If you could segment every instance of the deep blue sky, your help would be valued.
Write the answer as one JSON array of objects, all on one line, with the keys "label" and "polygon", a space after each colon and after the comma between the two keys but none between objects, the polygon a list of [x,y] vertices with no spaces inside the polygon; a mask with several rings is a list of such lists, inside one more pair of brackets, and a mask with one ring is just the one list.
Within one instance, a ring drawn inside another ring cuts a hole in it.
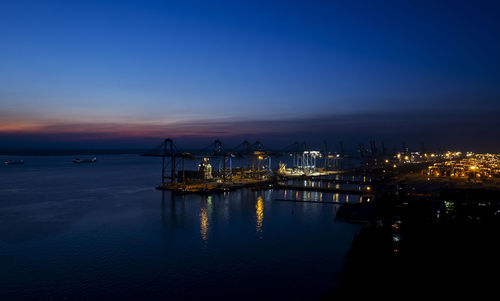
[{"label": "deep blue sky", "polygon": [[[287,123],[297,118],[310,120],[308,131],[317,136],[334,134],[324,128],[340,125],[323,121],[334,120],[340,115],[363,121],[367,115],[386,116],[416,112],[443,114],[444,118],[465,119],[472,110],[479,120],[482,113],[500,111],[500,9],[496,1],[135,1],[2,1],[0,8],[0,134],[16,141],[36,135],[64,136],[84,133],[94,139],[125,138],[196,135],[215,136],[231,129],[227,135],[246,134],[266,135],[266,130],[254,124],[259,121]],[[418,118],[411,118],[395,140],[403,139],[407,130],[419,124]],[[361,132],[367,136],[382,137],[386,134],[383,128],[375,132]],[[297,129],[281,130],[292,139]],[[245,128],[238,128],[240,118],[253,122],[245,123]],[[183,130],[186,124],[191,124],[189,131]],[[363,128],[371,128],[367,120]],[[477,131],[492,129],[476,127]],[[314,124],[319,118],[324,123]]]}]

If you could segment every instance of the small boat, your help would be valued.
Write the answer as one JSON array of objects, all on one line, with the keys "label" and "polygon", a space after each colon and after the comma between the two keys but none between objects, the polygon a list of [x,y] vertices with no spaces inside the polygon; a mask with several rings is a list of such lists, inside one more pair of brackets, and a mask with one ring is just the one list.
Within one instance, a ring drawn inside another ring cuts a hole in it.
[{"label": "small boat", "polygon": [[97,158],[95,157],[91,159],[83,159],[77,158],[73,159],[72,163],[95,163],[97,160]]},{"label": "small boat", "polygon": [[5,161],[4,164],[7,165],[15,165],[24,164],[24,161],[23,160],[13,161],[7,160],[9,161]]}]

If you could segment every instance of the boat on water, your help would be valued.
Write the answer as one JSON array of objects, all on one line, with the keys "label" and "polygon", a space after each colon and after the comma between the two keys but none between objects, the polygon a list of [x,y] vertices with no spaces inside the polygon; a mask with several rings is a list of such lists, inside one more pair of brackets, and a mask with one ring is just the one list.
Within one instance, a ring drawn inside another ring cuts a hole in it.
[{"label": "boat on water", "polygon": [[97,160],[97,158],[95,157],[91,159],[83,159],[77,158],[73,159],[73,163],[95,163]]},{"label": "boat on water", "polygon": [[15,165],[24,164],[24,161],[23,160],[13,161],[7,160],[9,161],[5,161],[4,164],[7,165]]}]

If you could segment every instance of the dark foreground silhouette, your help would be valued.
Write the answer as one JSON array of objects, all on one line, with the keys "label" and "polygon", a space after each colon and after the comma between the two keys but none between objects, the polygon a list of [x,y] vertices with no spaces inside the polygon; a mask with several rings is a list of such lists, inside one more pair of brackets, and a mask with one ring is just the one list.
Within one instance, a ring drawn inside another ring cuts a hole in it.
[{"label": "dark foreground silhouette", "polygon": [[[479,300],[497,294],[497,282],[500,264],[499,230],[500,222],[500,191],[476,190],[442,191],[440,198],[430,199],[404,196],[383,195],[368,217],[370,224],[357,235],[345,260],[342,274],[338,276],[338,285],[326,299],[338,299],[342,297],[369,297],[405,298],[413,297],[446,298],[452,296],[469,296]],[[345,215],[352,215],[351,211]]]}]

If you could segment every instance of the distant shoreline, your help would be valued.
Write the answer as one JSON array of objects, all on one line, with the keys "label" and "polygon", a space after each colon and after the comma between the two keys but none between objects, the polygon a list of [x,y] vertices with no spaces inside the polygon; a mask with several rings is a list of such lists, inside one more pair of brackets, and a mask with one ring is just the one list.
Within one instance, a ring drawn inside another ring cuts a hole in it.
[{"label": "distant shoreline", "polygon": [[145,151],[144,149],[61,149],[57,150],[53,149],[22,149],[16,150],[10,149],[12,150],[0,150],[0,156],[57,156],[80,155],[116,155],[135,154],[139,155]]}]

